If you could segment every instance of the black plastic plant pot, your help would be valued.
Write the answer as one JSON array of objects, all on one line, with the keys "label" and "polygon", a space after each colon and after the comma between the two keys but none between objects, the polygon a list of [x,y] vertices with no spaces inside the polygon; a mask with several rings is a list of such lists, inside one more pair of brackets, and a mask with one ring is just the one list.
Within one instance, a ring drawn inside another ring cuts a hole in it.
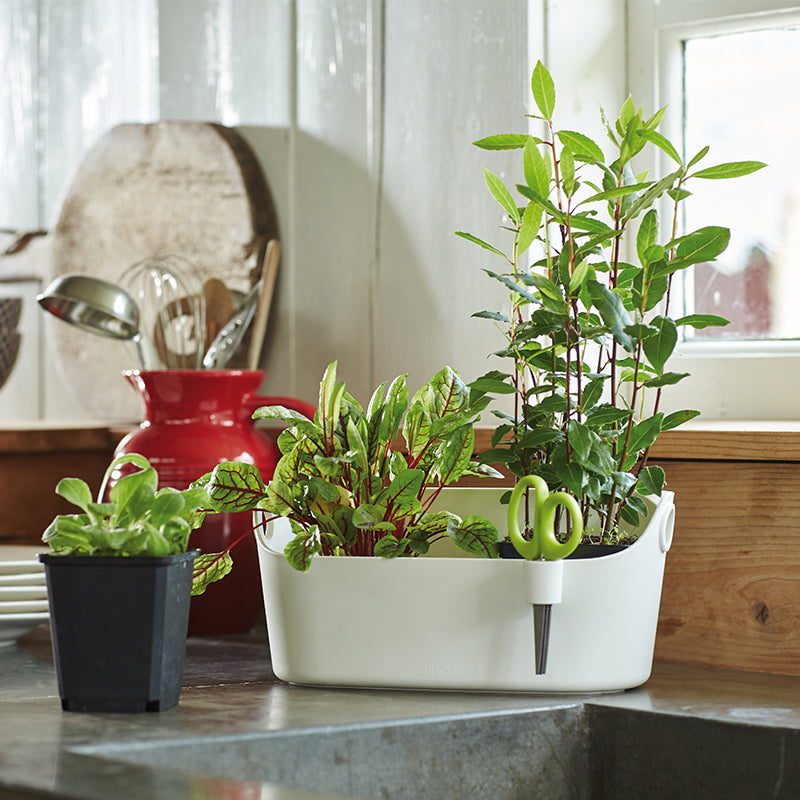
[{"label": "black plastic plant pot", "polygon": [[138,712],[166,710],[178,703],[185,657],[193,562],[200,552],[196,551],[163,557],[122,557],[38,555],[45,568],[50,610],[51,633],[61,702],[63,710],[93,712]]}]

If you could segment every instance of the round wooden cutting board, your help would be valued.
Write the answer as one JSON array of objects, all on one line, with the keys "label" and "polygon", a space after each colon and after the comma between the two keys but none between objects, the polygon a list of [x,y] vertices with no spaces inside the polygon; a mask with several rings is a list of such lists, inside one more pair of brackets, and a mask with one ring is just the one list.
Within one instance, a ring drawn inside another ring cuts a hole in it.
[{"label": "round wooden cutting board", "polygon": [[[267,240],[278,237],[273,201],[259,162],[245,140],[233,129],[207,122],[165,122],[146,124],[122,124],[108,131],[85,156],[65,196],[52,237],[52,278],[67,273],[83,273],[117,283],[127,267],[151,257],[178,256],[195,265],[200,286],[212,279],[222,280],[231,291],[245,292],[259,279]],[[134,420],[142,418],[139,401],[120,373],[141,366],[135,346],[86,333],[49,317],[46,321],[46,342],[65,381],[89,411],[103,420]],[[244,363],[240,358],[228,366],[238,367]]]}]

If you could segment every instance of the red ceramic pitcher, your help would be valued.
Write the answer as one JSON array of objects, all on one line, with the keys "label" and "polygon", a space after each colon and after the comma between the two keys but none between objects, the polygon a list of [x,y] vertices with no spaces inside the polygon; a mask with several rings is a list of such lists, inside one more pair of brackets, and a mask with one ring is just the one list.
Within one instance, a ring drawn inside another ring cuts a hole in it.
[{"label": "red ceramic pitcher", "polygon": [[[159,485],[183,489],[224,460],[237,460],[257,465],[264,480],[270,480],[280,455],[275,440],[278,431],[256,428],[251,417],[256,408],[265,405],[283,405],[310,417],[314,415],[314,407],[298,399],[259,396],[257,392],[265,374],[260,370],[174,370],[144,371],[134,370],[122,373],[142,398],[144,409],[143,423],[118,444],[115,455],[138,453],[146,457],[159,474]],[[246,632],[258,621],[263,605],[255,539],[249,535],[232,549],[233,571],[220,582],[211,584],[203,595],[192,598],[188,634],[213,634]],[[209,515],[201,527],[190,535],[191,546],[205,552],[219,552],[252,528],[251,512]]]}]

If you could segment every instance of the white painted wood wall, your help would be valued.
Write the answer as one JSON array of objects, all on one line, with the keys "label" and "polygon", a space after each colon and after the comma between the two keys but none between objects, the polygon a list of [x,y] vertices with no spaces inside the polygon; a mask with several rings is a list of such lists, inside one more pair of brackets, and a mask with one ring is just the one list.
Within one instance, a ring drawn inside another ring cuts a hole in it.
[{"label": "white painted wood wall", "polygon": [[[515,155],[482,153],[470,142],[491,133],[524,130],[531,66],[541,57],[555,74],[563,120],[571,126],[599,126],[598,104],[617,110],[625,96],[625,0],[91,0],[0,0],[0,229],[51,227],[61,195],[82,155],[103,132],[118,122],[187,119],[216,121],[238,127],[260,157],[278,208],[284,252],[264,361],[266,391],[314,399],[322,368],[334,358],[352,393],[366,401],[375,383],[407,371],[413,388],[448,362],[468,380],[494,366],[486,355],[503,343],[489,322],[469,318],[474,311],[500,305],[503,299],[480,268],[498,266],[488,255],[453,235],[460,228],[500,243],[502,218],[483,183],[483,165],[515,182]],[[86,417],[50,375],[45,382],[44,415],[50,419]]]}]

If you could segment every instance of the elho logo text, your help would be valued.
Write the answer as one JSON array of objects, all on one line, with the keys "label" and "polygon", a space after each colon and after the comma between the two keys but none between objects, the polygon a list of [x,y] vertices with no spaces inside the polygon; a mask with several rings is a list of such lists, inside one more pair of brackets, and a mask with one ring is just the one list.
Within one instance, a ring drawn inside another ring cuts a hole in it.
[{"label": "elho logo text", "polygon": [[445,665],[437,665],[432,662],[429,662],[418,668],[417,672],[420,677],[433,678],[444,678],[448,677],[451,671],[449,667]]}]

